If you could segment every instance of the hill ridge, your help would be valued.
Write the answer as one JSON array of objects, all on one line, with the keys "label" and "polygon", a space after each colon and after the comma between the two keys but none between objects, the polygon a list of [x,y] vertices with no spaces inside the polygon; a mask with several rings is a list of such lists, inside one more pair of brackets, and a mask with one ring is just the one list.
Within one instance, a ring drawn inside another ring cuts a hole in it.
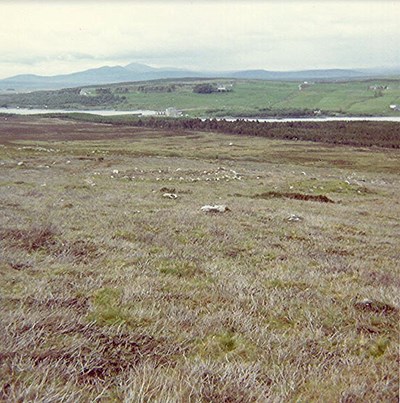
[{"label": "hill ridge", "polygon": [[115,84],[121,82],[132,82],[162,79],[185,78],[237,78],[271,80],[327,80],[344,79],[367,78],[379,74],[355,69],[315,69],[284,71],[276,71],[261,69],[253,69],[226,71],[198,71],[168,67],[154,67],[139,63],[130,63],[124,66],[119,65],[111,66],[102,66],[65,74],[53,75],[21,74],[6,78],[0,80],[0,90],[12,89],[17,90],[41,90],[68,88],[89,85]]}]

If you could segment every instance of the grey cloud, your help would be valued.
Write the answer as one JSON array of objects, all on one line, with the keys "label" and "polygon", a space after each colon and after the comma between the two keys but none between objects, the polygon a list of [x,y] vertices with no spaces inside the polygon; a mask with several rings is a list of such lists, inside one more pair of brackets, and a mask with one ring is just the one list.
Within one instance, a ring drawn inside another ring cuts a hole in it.
[{"label": "grey cloud", "polygon": [[63,61],[71,61],[69,62],[84,60],[96,60],[96,57],[92,55],[76,52],[70,52],[66,53],[42,54],[33,53],[29,54],[9,53],[2,54],[1,63],[7,63],[11,64],[16,63],[29,65],[33,65],[42,63],[48,61],[52,61],[56,60]]},{"label": "grey cloud", "polygon": [[[32,2],[6,1],[0,2],[0,14],[8,16],[0,27],[0,77],[10,73],[14,64],[16,69],[32,67],[32,72],[49,74],[72,71],[103,64],[123,64],[135,61],[160,66],[166,65],[195,69],[227,69],[260,68],[280,70],[320,67],[350,67],[382,65],[400,63],[398,48],[400,37],[397,27],[400,16],[400,4],[393,1],[318,1],[190,1],[79,1],[57,1],[55,6],[48,1],[33,2],[38,7],[31,7]],[[22,31],[19,24],[22,11],[29,14]],[[2,10],[4,3],[9,7]]]}]

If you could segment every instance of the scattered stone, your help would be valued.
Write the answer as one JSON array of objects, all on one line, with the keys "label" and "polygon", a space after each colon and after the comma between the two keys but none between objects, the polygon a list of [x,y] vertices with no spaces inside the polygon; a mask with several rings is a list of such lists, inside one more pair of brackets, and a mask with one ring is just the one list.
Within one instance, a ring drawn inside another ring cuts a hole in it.
[{"label": "scattered stone", "polygon": [[291,222],[295,222],[302,221],[303,219],[302,217],[295,214],[291,214],[287,219],[287,221]]},{"label": "scattered stone", "polygon": [[16,164],[19,166],[21,166],[25,164],[23,163],[25,162],[21,161]]},{"label": "scattered stone", "polygon": [[114,174],[119,174],[119,170],[117,169],[115,169],[111,172]]},{"label": "scattered stone", "polygon": [[179,197],[176,194],[172,193],[164,193],[163,196],[165,198],[173,199],[177,199]]},{"label": "scattered stone", "polygon": [[201,211],[209,213],[223,213],[228,211],[232,211],[225,205],[206,205],[201,207]]},{"label": "scattered stone", "polygon": [[96,184],[92,179],[88,178],[86,180],[85,178],[85,183],[86,183],[91,186],[94,187],[92,186],[96,186]]}]

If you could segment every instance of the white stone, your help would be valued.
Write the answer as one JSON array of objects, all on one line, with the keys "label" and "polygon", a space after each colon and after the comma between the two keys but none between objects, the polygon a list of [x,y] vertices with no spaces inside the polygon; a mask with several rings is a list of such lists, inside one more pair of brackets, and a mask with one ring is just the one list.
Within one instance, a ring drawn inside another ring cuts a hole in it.
[{"label": "white stone", "polygon": [[292,214],[286,219],[291,222],[295,222],[302,221],[303,219],[303,218],[295,214]]},{"label": "white stone", "polygon": [[173,199],[177,199],[179,197],[176,194],[172,193],[164,193],[163,196],[165,198]]}]

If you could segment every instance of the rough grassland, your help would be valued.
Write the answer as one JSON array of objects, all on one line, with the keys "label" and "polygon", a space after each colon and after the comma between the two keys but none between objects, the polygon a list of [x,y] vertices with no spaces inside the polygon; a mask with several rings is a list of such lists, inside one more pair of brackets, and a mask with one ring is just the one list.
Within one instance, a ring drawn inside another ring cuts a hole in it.
[{"label": "rough grassland", "polygon": [[[31,120],[17,119],[0,124],[0,293],[1,297],[0,370],[0,400],[9,401],[239,402],[284,401],[398,402],[399,243],[400,187],[399,151],[327,146],[303,142],[291,142],[207,133],[178,133],[35,118]],[[232,210],[222,214],[206,214],[199,210],[203,204],[226,204]],[[327,197],[334,202],[322,203],[323,197],[286,197],[291,194]],[[162,197],[165,191],[178,194],[176,201]]]}]

